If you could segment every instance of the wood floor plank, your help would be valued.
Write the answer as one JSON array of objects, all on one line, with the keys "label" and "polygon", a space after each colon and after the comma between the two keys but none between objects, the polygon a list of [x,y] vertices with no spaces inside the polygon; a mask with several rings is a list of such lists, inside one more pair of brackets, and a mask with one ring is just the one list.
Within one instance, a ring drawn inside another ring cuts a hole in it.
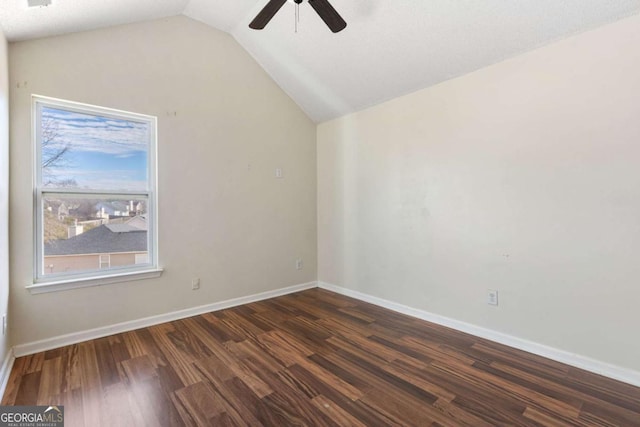
[{"label": "wood floor plank", "polygon": [[334,363],[341,359],[346,362],[342,367],[356,372],[368,381],[378,385],[372,389],[384,389],[400,394],[413,395],[418,399],[428,404],[433,404],[439,397],[387,372],[380,366],[372,364],[351,354],[340,351],[337,352],[340,357],[329,359]]},{"label": "wood floor plank", "polygon": [[116,384],[120,381],[120,376],[113,355],[108,337],[94,340],[94,344],[97,362],[98,371],[101,378],[101,384],[106,387]]},{"label": "wood floor plank", "polygon": [[186,324],[182,321],[171,322],[175,330],[166,334],[172,342],[175,347],[180,350],[182,354],[181,357],[192,362],[201,358],[210,356],[212,354],[206,346],[194,335]]},{"label": "wood floor plank", "polygon": [[1,404],[4,405],[13,405],[16,399],[17,394],[20,386],[23,379],[24,371],[24,366],[26,361],[26,357],[22,357],[15,360],[5,388],[4,396],[3,396]]},{"label": "wood floor plank", "polygon": [[[460,407],[463,401],[465,406],[473,409],[474,413],[485,415],[484,419],[492,420],[501,423],[512,424],[511,420],[522,420],[521,415],[526,408],[525,404],[504,390],[485,386],[463,375],[458,376],[450,375],[430,366],[420,369],[401,361],[395,361],[392,365],[408,370],[417,376],[431,383],[436,384],[448,392],[455,394],[455,402]],[[503,413],[507,416],[502,417]]]},{"label": "wood floor plank", "polygon": [[269,310],[257,312],[250,317],[257,319],[262,322],[268,325],[273,329],[278,329],[280,323],[284,322],[293,317],[292,315],[286,314],[278,310],[274,307],[270,307]]},{"label": "wood floor plank", "polygon": [[133,358],[121,362],[128,379],[133,383],[145,381],[157,375],[156,371],[150,359],[146,354],[142,356]]},{"label": "wood floor plank", "polygon": [[277,331],[273,331],[261,335],[258,339],[261,346],[282,364],[287,367],[294,365],[307,356],[314,354],[314,353],[301,343],[297,343],[286,335]]},{"label": "wood floor plank", "polygon": [[195,362],[196,367],[200,369],[201,372],[205,372],[218,378],[222,381],[226,381],[236,377],[232,370],[227,367],[222,361],[215,356],[211,356],[209,357]]},{"label": "wood floor plank", "polygon": [[104,390],[104,401],[102,419],[108,419],[114,425],[119,425],[123,426],[130,425],[136,425],[144,422],[144,418],[131,401],[133,396],[129,396],[126,392],[126,386],[122,383],[115,383],[114,385],[106,386]]},{"label": "wood floor plank", "polygon": [[305,370],[296,365],[288,369],[290,370],[298,382],[305,384],[304,388],[312,388],[320,393],[320,395],[332,401],[345,411],[358,420],[368,426],[387,426],[394,425],[393,421],[377,411],[370,411],[360,400],[354,401],[341,394],[334,389],[319,381],[313,376]]},{"label": "wood floor plank", "polygon": [[37,400],[37,405],[48,405],[54,401],[54,397],[58,396],[63,392],[62,387],[64,373],[62,369],[62,358],[60,356],[50,359],[45,359],[42,368]]},{"label": "wood floor plank", "polygon": [[223,381],[228,378],[237,377],[243,382],[255,393],[260,397],[264,397],[272,392],[271,388],[257,375],[249,369],[245,363],[238,359],[234,359],[231,353],[227,352],[222,348],[216,348],[212,346],[214,356],[196,362],[195,365],[200,371],[217,377],[222,374],[226,377],[220,377]]},{"label": "wood floor plank", "polygon": [[63,348],[62,355],[62,366],[64,377],[61,391],[66,392],[74,390],[78,390],[82,387],[79,360],[79,345],[72,345]]},{"label": "wood floor plank", "polygon": [[198,425],[211,425],[209,420],[225,412],[224,406],[222,404],[222,397],[204,382],[200,382],[186,387],[177,391],[175,394],[195,420]]},{"label": "wood floor plank", "polygon": [[613,423],[622,426],[636,426],[640,425],[640,416],[638,411],[632,411],[625,408],[612,408],[607,406],[589,403],[585,403],[582,407],[582,412],[594,415],[604,420],[608,420]]},{"label": "wood floor plank", "polygon": [[332,305],[337,308],[343,308],[347,307],[351,308],[356,307],[362,302],[355,299],[341,295],[329,292],[323,291],[319,289],[312,289],[307,292],[303,293],[293,294],[292,297],[298,297],[307,296],[315,300],[323,301]]},{"label": "wood floor plank", "polygon": [[[329,352],[329,354],[334,353],[339,350],[342,350],[352,354],[372,364],[377,365],[385,364],[389,362],[386,358],[384,354],[378,354],[363,348],[357,345],[346,338],[342,337],[331,337],[326,341],[332,345],[333,351]],[[322,354],[327,354],[327,352],[322,352]]]},{"label": "wood floor plank", "polygon": [[141,339],[134,330],[130,332],[126,332],[120,335],[124,343],[131,358],[145,355],[147,352]]},{"label": "wood floor plank", "polygon": [[284,369],[284,365],[280,363],[273,357],[258,346],[255,342],[249,341],[242,341],[244,342],[230,344],[230,351],[235,355],[241,359],[250,358],[256,361],[259,361],[260,365],[272,372],[277,372]]},{"label": "wood floor plank", "polygon": [[198,427],[194,418],[189,412],[189,410],[185,407],[183,405],[180,400],[175,393],[171,393],[171,402],[176,409],[180,417],[182,425],[190,427]]},{"label": "wood floor plank", "polygon": [[103,388],[100,374],[98,368],[98,363],[95,351],[95,341],[88,341],[78,345],[79,369],[83,405],[84,409],[84,424],[98,427],[102,425],[101,420],[102,408],[105,403],[103,399]]},{"label": "wood floor plank", "polygon": [[428,342],[423,339],[417,339],[413,337],[408,337],[406,336],[396,342],[404,345],[410,349],[427,356],[433,360],[438,360],[445,363],[453,359],[465,364],[472,365],[476,360],[446,346],[439,345],[433,342]]},{"label": "wood floor plank", "polygon": [[153,338],[153,339],[164,356],[185,386],[191,385],[199,383],[201,379],[192,364],[193,361],[191,357],[185,358],[186,351],[176,347],[171,339],[167,334],[175,331],[174,327],[170,329],[164,328],[156,327],[148,328]]},{"label": "wood floor plank", "polygon": [[635,404],[617,398],[616,396],[604,395],[600,394],[596,397],[589,393],[585,393],[582,389],[568,386],[563,382],[554,382],[544,378],[539,377],[500,362],[493,362],[491,367],[510,374],[522,381],[526,381],[530,388],[542,391],[547,395],[558,398],[566,402],[574,401],[588,403],[593,403],[604,408],[615,408],[619,407],[633,410]]},{"label": "wood floor plank", "polygon": [[277,391],[262,399],[270,414],[280,417],[281,423],[277,424],[266,423],[269,425],[305,425],[323,427],[339,427],[339,425],[328,417],[324,412],[320,410],[307,399],[295,393],[284,393]]},{"label": "wood floor plank", "polygon": [[432,366],[454,375],[465,375],[466,378],[473,379],[478,383],[488,384],[490,388],[498,389],[510,394],[515,398],[521,401],[526,405],[538,406],[552,409],[555,412],[562,414],[568,414],[572,417],[578,418],[580,408],[555,399],[521,385],[483,371],[463,364],[459,364],[452,368],[451,365],[445,365],[435,361]]},{"label": "wood floor plank", "polygon": [[14,402],[9,404],[18,406],[35,405],[38,397],[41,377],[41,371],[38,371],[24,374],[18,388]]},{"label": "wood floor plank", "polygon": [[[372,409],[375,408],[385,414],[397,424],[406,426],[421,425],[429,425],[436,420],[428,416],[424,408],[427,405],[415,406],[408,402],[406,396],[401,393],[394,392],[388,393],[389,390],[374,389],[367,393],[361,401]],[[449,426],[455,425],[452,421]]]},{"label": "wood floor plank", "polygon": [[456,396],[455,394],[424,378],[414,369],[406,367],[400,367],[396,365],[388,364],[390,365],[383,365],[382,369],[386,372],[398,378],[408,382],[430,394],[438,397],[438,401],[443,401],[450,402],[454,400]]},{"label": "wood floor plank", "polygon": [[321,395],[319,395],[311,399],[312,403],[329,418],[341,426],[366,427],[366,425],[332,401]]},{"label": "wood floor plank", "polygon": [[253,322],[248,320],[237,311],[230,310],[225,312],[222,322],[230,329],[232,329],[237,332],[246,337],[254,338],[258,335],[271,329],[268,325],[264,325],[264,329],[258,326]]},{"label": "wood floor plank", "polygon": [[153,377],[143,382],[135,385],[139,392],[136,398],[138,402],[143,402],[146,411],[152,411],[154,415],[145,418],[149,420],[158,420],[158,422],[147,422],[150,424],[161,426],[165,426],[182,425],[180,416],[170,396],[176,393],[167,393],[163,387],[163,383],[160,377]]},{"label": "wood floor plank", "polygon": [[556,427],[571,427],[577,424],[572,424],[559,419],[557,416],[553,416],[543,412],[535,408],[528,407],[525,411],[524,414],[525,417],[545,426]]},{"label": "wood floor plank", "polygon": [[[366,393],[369,389],[373,387],[374,382],[367,378],[342,366],[339,366],[328,359],[334,355],[330,354],[325,354],[329,357],[326,358],[319,354],[316,354],[309,357],[311,361],[327,371],[332,373],[337,377],[342,379],[355,387],[363,393]],[[340,392],[336,389],[332,388],[333,391]],[[292,368],[298,367],[298,365],[294,365]],[[299,368],[305,370],[302,366]],[[329,397],[326,392],[324,394]],[[310,372],[309,375],[313,375]]]},{"label": "wood floor plank", "polygon": [[320,366],[311,359],[303,359],[297,364],[302,368],[306,370],[313,375],[320,381],[326,384],[340,393],[352,400],[358,400],[363,396],[363,392],[354,386]]},{"label": "wood floor plank", "polygon": [[[148,355],[155,368],[156,367],[163,366],[169,366],[169,362],[154,339],[149,329],[139,329],[134,332],[136,339],[136,344],[141,345],[142,351],[141,355]],[[135,356],[132,352],[132,357],[136,357],[137,352]]]},{"label": "wood floor plank", "polygon": [[72,426],[83,426],[85,417],[84,412],[85,408],[83,402],[81,389],[68,390],[62,394],[62,404],[65,408],[65,425]]},{"label": "wood floor plank", "polygon": [[67,426],[248,426],[476,426],[567,426],[640,427],[640,389],[554,361],[323,290],[310,290],[110,336],[15,359],[2,402],[6,405],[64,404]]},{"label": "wood floor plank", "polygon": [[41,371],[43,362],[44,362],[46,352],[42,352],[33,355],[25,356],[26,358],[23,372],[26,374]]},{"label": "wood floor plank", "polygon": [[568,375],[569,367],[547,359],[531,357],[532,355],[514,349],[504,348],[495,348],[495,346],[487,345],[483,343],[477,343],[471,346],[471,350],[479,352],[490,357],[491,362],[496,361],[501,361],[507,364],[511,364],[520,367],[538,375],[552,376],[556,378],[564,378]]},{"label": "wood floor plank", "polygon": [[[224,397],[225,401],[224,403],[225,411],[234,422],[239,425],[248,424],[246,425],[258,426],[263,424],[257,418],[257,413],[255,409],[261,402],[259,397],[242,381],[235,375],[228,376],[223,372],[225,379],[219,375],[222,372],[214,366],[212,370],[212,364],[206,364],[199,360],[196,365],[210,385],[214,389]],[[213,357],[208,360],[213,360]]]},{"label": "wood floor plank", "polygon": [[333,331],[333,336],[340,335],[345,338],[349,338],[350,336],[357,335],[361,337],[368,337],[374,333],[368,326],[358,324],[341,322],[335,319],[331,318],[322,318],[316,322],[321,325],[327,329]]},{"label": "wood floor plank", "polygon": [[193,333],[207,346],[214,356],[216,356],[234,375],[238,377],[244,382],[261,397],[268,395],[272,392],[268,385],[258,378],[255,374],[251,372],[241,360],[234,357],[233,354],[226,349],[223,344],[208,336],[207,331],[200,323],[187,319],[186,321],[189,325]]}]

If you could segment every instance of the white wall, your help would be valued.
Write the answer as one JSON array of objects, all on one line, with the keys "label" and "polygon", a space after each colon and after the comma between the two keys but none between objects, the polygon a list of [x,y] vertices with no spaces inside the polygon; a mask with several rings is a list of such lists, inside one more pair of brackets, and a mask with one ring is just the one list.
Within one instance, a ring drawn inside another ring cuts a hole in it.
[{"label": "white wall", "polygon": [[[11,304],[12,340],[15,345],[60,335],[312,281],[316,279],[316,127],[230,36],[182,16],[168,19],[18,43],[10,44],[11,110],[11,228]],[[160,260],[166,270],[162,278],[32,296],[24,287],[32,282],[32,210],[30,128],[30,98],[32,93],[158,116],[159,124],[159,228]],[[201,277],[201,290],[191,291],[190,278]],[[285,179],[274,179],[275,167],[283,167]],[[304,270],[294,269],[297,256],[305,259]]]},{"label": "white wall", "polygon": [[[9,247],[8,236],[8,221],[9,209],[8,205],[9,175],[9,107],[8,64],[7,43],[1,28],[0,30],[0,315],[7,313],[9,292],[9,275],[8,264],[9,260],[8,251]],[[8,335],[2,335],[1,332],[2,325],[0,323],[0,366],[3,362],[9,349],[8,340]]]},{"label": "white wall", "polygon": [[[378,106],[318,126],[318,224],[319,280],[634,370],[640,370],[640,310],[640,77],[640,16],[636,16]],[[494,308],[485,303],[488,288],[500,290],[500,305]]]}]

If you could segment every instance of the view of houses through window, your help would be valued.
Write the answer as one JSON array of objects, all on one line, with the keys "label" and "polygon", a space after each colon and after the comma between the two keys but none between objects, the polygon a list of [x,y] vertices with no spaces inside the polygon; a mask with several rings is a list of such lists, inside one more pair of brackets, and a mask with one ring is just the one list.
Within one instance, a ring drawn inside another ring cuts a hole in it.
[{"label": "view of houses through window", "polygon": [[44,98],[35,100],[37,164],[39,168],[36,187],[37,237],[38,249],[36,262],[37,278],[83,274],[103,275],[105,270],[153,266],[154,174],[153,170],[155,142],[155,118],[63,101]]},{"label": "view of houses through window", "polygon": [[44,198],[44,274],[72,272],[148,263],[146,200],[117,200]]}]

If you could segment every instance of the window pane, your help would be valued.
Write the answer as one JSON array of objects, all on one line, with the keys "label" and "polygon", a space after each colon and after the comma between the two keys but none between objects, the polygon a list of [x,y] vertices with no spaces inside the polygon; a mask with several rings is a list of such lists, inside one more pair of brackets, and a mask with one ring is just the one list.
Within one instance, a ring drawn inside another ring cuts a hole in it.
[{"label": "window pane", "polygon": [[100,269],[109,268],[110,266],[110,255],[108,254],[106,255],[101,255],[99,256],[100,264]]},{"label": "window pane", "polygon": [[87,113],[82,113],[46,106],[42,106],[41,125],[42,185],[51,188],[82,188],[98,190],[146,190],[148,186],[147,177],[150,129],[148,123],[127,120]]},{"label": "window pane", "polygon": [[87,271],[105,269],[113,269],[140,264],[140,260],[148,260],[148,246],[147,231],[148,227],[147,200],[143,199],[132,200],[103,198],[99,199],[79,198],[75,196],[48,195],[43,198],[43,227],[44,235],[43,274],[76,273]]}]

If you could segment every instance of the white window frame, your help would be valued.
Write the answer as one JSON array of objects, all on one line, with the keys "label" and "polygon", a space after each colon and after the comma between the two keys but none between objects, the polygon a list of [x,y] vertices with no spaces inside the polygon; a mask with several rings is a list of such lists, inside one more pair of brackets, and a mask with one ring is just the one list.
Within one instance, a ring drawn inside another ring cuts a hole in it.
[{"label": "white window frame", "polygon": [[[32,293],[40,293],[150,278],[159,277],[162,273],[158,260],[157,145],[157,117],[36,95],[32,95],[32,143],[34,215],[34,282],[26,287]],[[147,161],[147,175],[148,188],[143,191],[127,191],[89,190],[74,188],[57,189],[44,187],[42,182],[41,120],[43,107],[50,107],[70,111],[148,124],[150,134]],[[53,195],[60,197],[83,197],[137,199],[146,200],[147,212],[148,263],[100,270],[80,272],[44,274],[44,220],[43,199]]]}]

